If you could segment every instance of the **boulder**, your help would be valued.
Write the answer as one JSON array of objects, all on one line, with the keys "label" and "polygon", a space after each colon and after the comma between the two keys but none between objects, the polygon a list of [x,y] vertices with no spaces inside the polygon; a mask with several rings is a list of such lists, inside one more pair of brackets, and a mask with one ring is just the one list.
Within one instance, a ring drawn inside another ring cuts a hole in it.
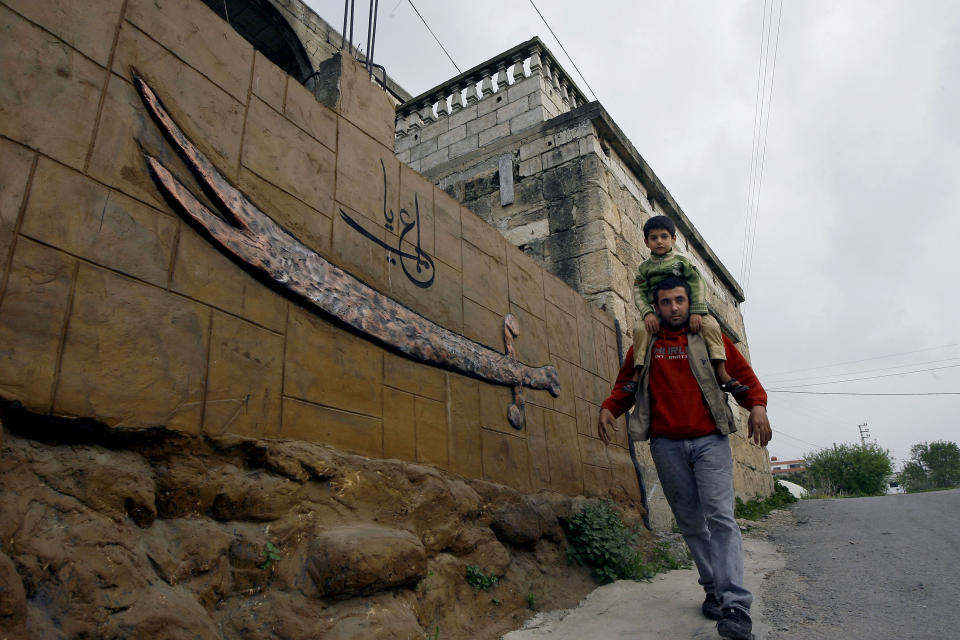
[{"label": "boulder", "polygon": [[218,640],[222,638],[213,621],[206,611],[188,591],[157,585],[154,589],[139,592],[140,597],[131,606],[109,617],[101,636],[105,640]]},{"label": "boulder", "polygon": [[387,528],[372,524],[336,528],[323,531],[310,544],[307,561],[307,571],[321,594],[325,596],[360,595],[403,585],[413,584],[425,575],[427,562],[425,548],[418,538],[407,531]]},{"label": "boulder", "polygon": [[526,500],[498,506],[490,525],[498,540],[516,547],[532,549],[542,535],[542,531],[539,514]]},{"label": "boulder", "polygon": [[25,590],[21,579],[12,560],[4,554],[0,553],[0,628],[13,637],[23,633],[27,610]]}]

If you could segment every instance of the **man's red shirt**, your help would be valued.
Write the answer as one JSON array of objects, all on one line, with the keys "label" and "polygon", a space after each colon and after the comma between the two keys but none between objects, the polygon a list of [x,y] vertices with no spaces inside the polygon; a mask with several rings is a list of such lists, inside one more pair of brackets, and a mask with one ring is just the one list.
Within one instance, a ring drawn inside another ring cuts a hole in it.
[{"label": "man's red shirt", "polygon": [[[663,328],[660,332],[654,345],[653,361],[649,379],[651,402],[651,436],[663,436],[673,438],[691,438],[715,433],[716,426],[687,360],[687,330],[673,331]],[[726,370],[730,375],[749,387],[749,391],[734,398],[740,405],[748,409],[758,405],[767,406],[767,395],[749,364],[725,334],[723,340],[727,357]],[[632,346],[625,358],[610,396],[601,404],[618,418],[632,406],[635,399],[633,394],[623,390],[624,385],[630,382],[634,372]],[[700,398],[698,402],[689,402],[692,397]]]}]

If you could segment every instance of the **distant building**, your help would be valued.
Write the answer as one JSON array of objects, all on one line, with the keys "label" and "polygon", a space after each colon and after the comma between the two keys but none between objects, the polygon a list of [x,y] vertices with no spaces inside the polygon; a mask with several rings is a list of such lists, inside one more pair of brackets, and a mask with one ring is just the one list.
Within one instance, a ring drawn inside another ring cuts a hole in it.
[{"label": "distant building", "polygon": [[771,473],[775,474],[781,474],[801,472],[806,470],[805,461],[804,459],[789,460],[780,460],[776,457],[770,457],[770,465]]}]

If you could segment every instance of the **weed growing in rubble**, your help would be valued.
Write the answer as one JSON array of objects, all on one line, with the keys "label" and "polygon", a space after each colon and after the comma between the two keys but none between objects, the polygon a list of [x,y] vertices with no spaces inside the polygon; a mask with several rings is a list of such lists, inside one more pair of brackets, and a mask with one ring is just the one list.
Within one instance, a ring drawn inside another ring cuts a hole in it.
[{"label": "weed growing in rubble", "polygon": [[484,573],[480,567],[473,565],[466,567],[466,580],[470,586],[477,590],[490,591],[498,582],[498,578],[494,575]]},{"label": "weed growing in rubble", "polygon": [[787,488],[776,481],[774,493],[766,498],[754,498],[746,502],[744,502],[737,496],[735,507],[735,517],[750,520],[759,520],[767,516],[772,510],[784,508],[788,505],[797,502],[797,498],[793,496]]},{"label": "weed growing in rubble", "polygon": [[689,566],[689,559],[674,557],[668,545],[659,542],[655,547],[649,561],[645,561],[642,554],[635,546],[639,533],[639,524],[629,527],[623,523],[620,515],[609,500],[588,504],[566,521],[566,531],[569,544],[567,551],[568,561],[589,567],[594,578],[602,584],[620,579],[639,580],[650,579],[659,572]]},{"label": "weed growing in rubble", "polygon": [[692,559],[688,549],[684,546],[684,550],[680,555],[676,555],[669,542],[665,540],[661,540],[656,543],[651,554],[651,563],[658,567],[658,572],[665,571],[690,568],[692,565]]},{"label": "weed growing in rubble", "polygon": [[424,595],[430,591],[431,585],[429,581],[435,574],[432,569],[428,571],[427,576],[420,578],[417,583],[417,588],[423,591]]},{"label": "weed growing in rubble", "polygon": [[264,554],[265,558],[265,562],[260,565],[260,569],[268,569],[271,565],[273,563],[281,559],[280,550],[268,540],[265,545],[265,549]]},{"label": "weed growing in rubble", "polygon": [[526,593],[526,601],[528,608],[532,610],[536,610],[537,606],[536,601],[536,595],[531,592]]}]

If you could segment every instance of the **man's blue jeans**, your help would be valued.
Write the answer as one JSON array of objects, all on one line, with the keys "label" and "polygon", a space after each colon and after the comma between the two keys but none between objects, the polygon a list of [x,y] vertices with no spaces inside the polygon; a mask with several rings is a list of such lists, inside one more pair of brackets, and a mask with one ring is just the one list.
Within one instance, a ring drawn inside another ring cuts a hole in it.
[{"label": "man's blue jeans", "polygon": [[727,436],[715,434],[692,439],[676,440],[660,437],[650,439],[650,449],[664,493],[691,553],[700,575],[699,582],[708,593],[713,592],[723,607],[736,607],[749,612],[753,596],[743,585],[743,562],[742,539],[734,514],[733,477],[733,461]]}]

